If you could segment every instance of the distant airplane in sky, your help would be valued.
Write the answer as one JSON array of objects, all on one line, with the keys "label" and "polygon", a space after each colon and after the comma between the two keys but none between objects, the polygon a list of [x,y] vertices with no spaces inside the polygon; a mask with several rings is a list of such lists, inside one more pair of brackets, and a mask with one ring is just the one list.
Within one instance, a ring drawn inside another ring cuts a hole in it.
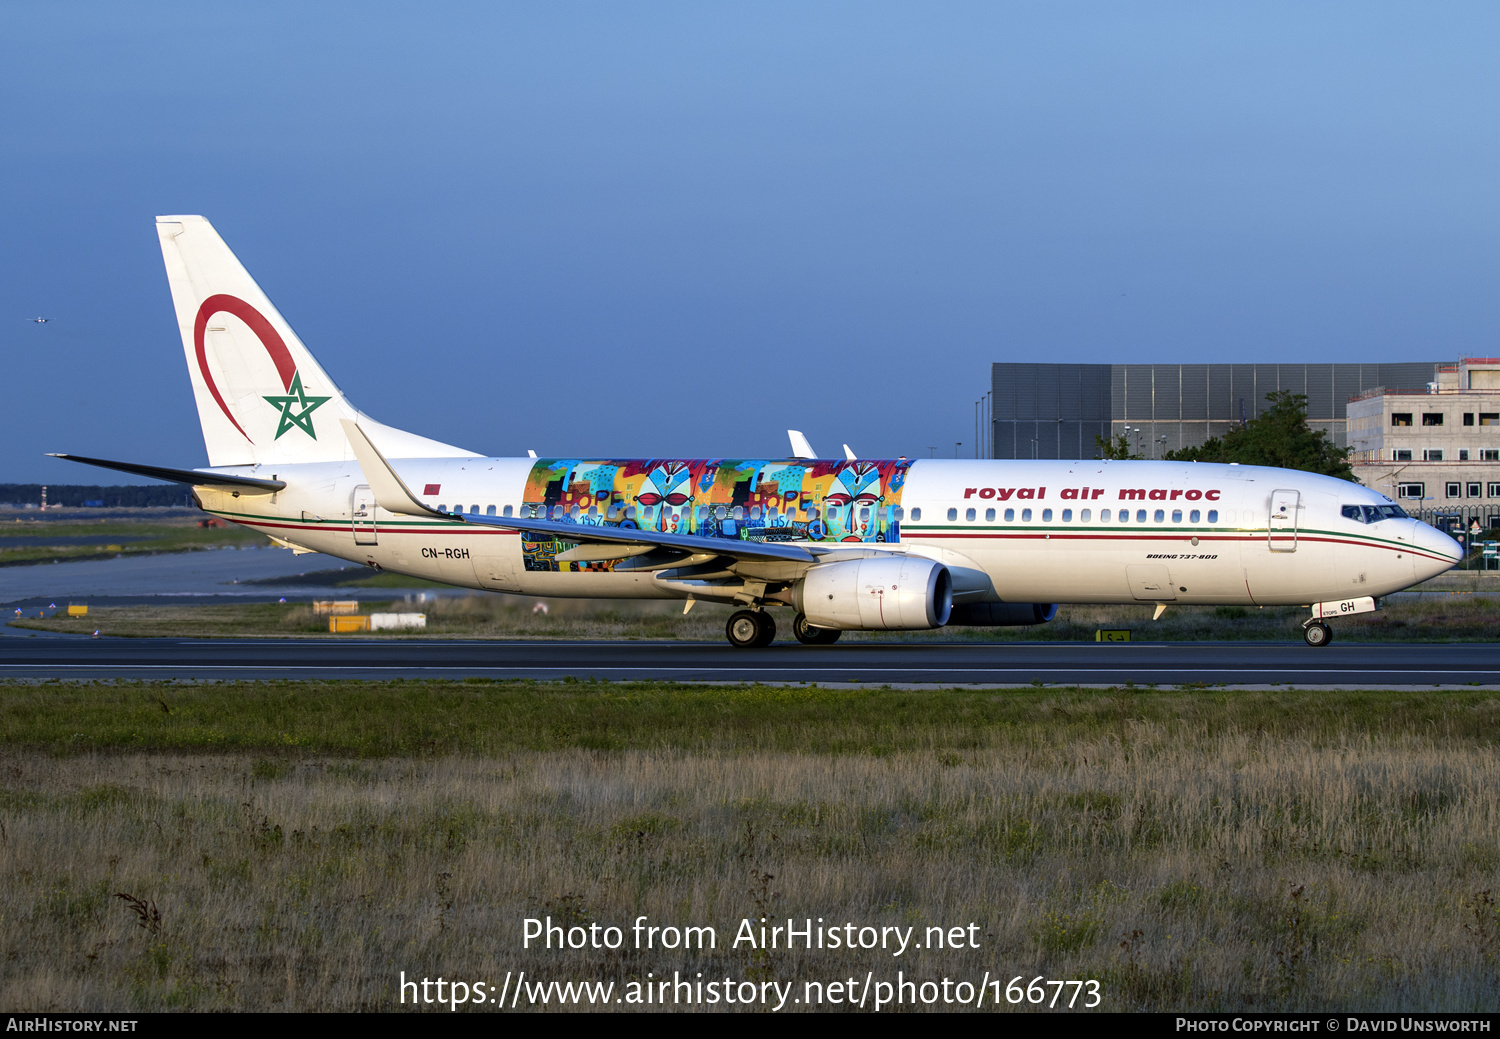
[{"label": "distant airplane in sky", "polygon": [[[493,458],[380,424],[356,409],[341,393],[210,225],[202,216],[164,216],[157,227],[209,458],[207,469],[177,469],[65,455],[59,457],[192,486],[202,510],[259,530],[285,546],[460,586],[545,596],[671,598],[738,605],[725,630],[734,646],[765,646],[775,637],[774,609],[792,610],[792,633],[803,643],[832,643],[842,631],[1037,624],[1051,620],[1059,603],[1154,603],[1157,617],[1172,604],[1306,605],[1307,644],[1325,646],[1332,636],[1325,619],[1375,610],[1377,598],[1446,571],[1462,557],[1460,545],[1374,490],[1330,477],[1265,467],[1149,461],[874,460],[818,459],[802,433],[791,431],[792,457],[743,459],[568,457]],[[681,405],[699,420],[743,423],[756,404],[746,392],[706,377],[701,400]],[[838,375],[863,383],[874,406],[894,420],[903,409],[899,383],[849,364]],[[559,423],[576,403],[544,370],[529,372],[518,358],[515,373],[531,393],[557,392]],[[608,391],[621,409],[639,401],[640,390],[625,382]]]},{"label": "distant airplane in sky", "polygon": [[42,324],[47,322],[50,320],[44,316],[39,316],[32,319],[27,319],[34,323]]}]

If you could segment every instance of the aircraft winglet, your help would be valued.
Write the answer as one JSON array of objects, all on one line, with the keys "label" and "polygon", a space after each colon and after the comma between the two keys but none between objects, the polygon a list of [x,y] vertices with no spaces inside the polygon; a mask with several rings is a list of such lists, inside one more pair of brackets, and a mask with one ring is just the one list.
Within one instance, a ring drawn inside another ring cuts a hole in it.
[{"label": "aircraft winglet", "polygon": [[791,458],[817,459],[817,455],[802,432],[795,430],[787,430],[790,441],[792,451]]},{"label": "aircraft winglet", "polygon": [[341,424],[379,507],[390,513],[423,517],[437,516],[447,519],[453,518],[422,503],[410,490],[390,466],[384,457],[355,422],[348,419],[341,419]]}]

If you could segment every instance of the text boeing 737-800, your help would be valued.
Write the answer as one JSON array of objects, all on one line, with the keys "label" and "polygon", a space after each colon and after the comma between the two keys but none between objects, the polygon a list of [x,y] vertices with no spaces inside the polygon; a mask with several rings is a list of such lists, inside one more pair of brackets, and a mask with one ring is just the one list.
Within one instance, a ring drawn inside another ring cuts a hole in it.
[{"label": "text boeing 737-800", "polygon": [[735,646],[762,646],[775,636],[772,606],[795,610],[793,633],[803,643],[832,643],[842,631],[1029,624],[1050,621],[1058,603],[1198,604],[1308,604],[1307,642],[1322,646],[1332,635],[1324,618],[1376,609],[1376,598],[1445,571],[1461,557],[1457,543],[1372,490],[1333,478],[1273,468],[1165,462],[618,458],[492,458],[382,425],[351,406],[204,217],[158,217],[157,226],[210,464],[201,469],[174,469],[66,455],[60,457],[191,485],[202,510],[261,531],[283,545],[458,586],[545,596],[671,598],[739,604],[726,629]]}]

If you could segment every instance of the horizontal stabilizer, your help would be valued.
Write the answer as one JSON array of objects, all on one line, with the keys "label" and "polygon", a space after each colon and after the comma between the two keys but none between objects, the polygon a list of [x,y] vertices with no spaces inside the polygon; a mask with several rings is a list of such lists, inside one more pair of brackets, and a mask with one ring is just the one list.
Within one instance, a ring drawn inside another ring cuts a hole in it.
[{"label": "horizontal stabilizer", "polygon": [[216,487],[244,493],[270,494],[283,489],[287,486],[285,481],[247,477],[201,470],[171,468],[108,460],[58,453],[48,453],[53,457],[170,482],[201,486]]}]

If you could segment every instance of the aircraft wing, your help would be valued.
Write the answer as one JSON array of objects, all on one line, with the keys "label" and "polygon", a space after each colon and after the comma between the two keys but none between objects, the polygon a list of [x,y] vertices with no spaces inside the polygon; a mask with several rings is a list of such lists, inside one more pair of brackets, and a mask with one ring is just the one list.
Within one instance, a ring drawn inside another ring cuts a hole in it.
[{"label": "aircraft wing", "polygon": [[573,542],[659,547],[685,551],[693,555],[730,557],[735,559],[813,564],[818,558],[802,546],[783,543],[746,541],[591,524],[574,523],[540,518],[498,517],[441,512],[422,503],[410,490],[355,422],[345,419],[342,424],[378,505],[391,513],[474,523],[546,535]]},{"label": "aircraft wing", "polygon": [[804,547],[786,543],[746,541],[698,535],[667,533],[632,528],[541,519],[463,515],[448,517],[470,522],[547,535],[571,542],[653,546],[682,550],[695,554],[710,554],[748,560],[813,564],[818,559]]}]

